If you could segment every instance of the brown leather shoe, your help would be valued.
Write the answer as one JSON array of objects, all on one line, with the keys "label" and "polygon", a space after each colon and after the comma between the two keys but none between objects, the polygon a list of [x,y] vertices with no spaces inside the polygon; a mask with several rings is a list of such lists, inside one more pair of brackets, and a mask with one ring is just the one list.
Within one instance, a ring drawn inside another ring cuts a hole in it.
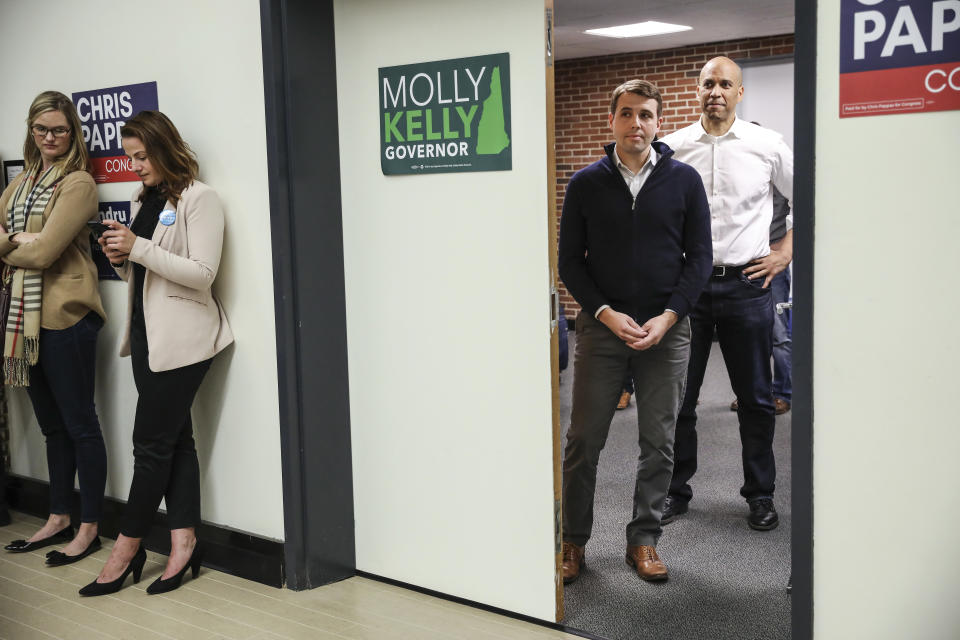
[{"label": "brown leather shoe", "polygon": [[564,585],[574,582],[579,577],[581,569],[584,564],[585,548],[570,542],[563,541],[562,546],[562,572]]},{"label": "brown leather shoe", "polygon": [[668,579],[668,570],[656,553],[655,547],[646,545],[635,546],[633,545],[628,545],[626,555],[626,563],[635,568],[640,578],[647,581],[664,581]]},{"label": "brown leather shoe", "polygon": [[623,391],[621,395],[616,408],[619,410],[626,409],[630,403],[631,393],[627,391]]},{"label": "brown leather shoe", "polygon": [[787,412],[791,409],[791,404],[783,399],[779,398],[774,398],[775,414],[777,415],[781,415]]}]

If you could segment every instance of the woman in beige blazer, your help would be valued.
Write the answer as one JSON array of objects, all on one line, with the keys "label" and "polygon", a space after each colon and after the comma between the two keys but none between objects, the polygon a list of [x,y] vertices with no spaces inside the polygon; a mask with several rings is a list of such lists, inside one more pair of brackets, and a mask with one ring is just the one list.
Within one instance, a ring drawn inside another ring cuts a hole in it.
[{"label": "woman in beige blazer", "polygon": [[122,278],[129,283],[128,314],[120,355],[131,355],[138,398],[133,435],[135,465],[132,483],[119,537],[98,579],[80,590],[81,595],[101,595],[118,591],[129,573],[138,581],[146,558],[140,541],[147,535],[161,500],[166,497],[167,521],[171,535],[171,551],[164,573],[146,589],[148,594],[176,590],[189,568],[196,578],[202,559],[202,547],[197,543],[196,528],[200,523],[199,467],[192,431],[190,406],[214,356],[234,340],[222,307],[211,291],[220,262],[224,223],[223,211],[215,191],[197,180],[198,166],[193,154],[169,119],[158,111],[144,111],[129,119],[121,130],[122,144],[132,167],[144,183],[134,194],[130,229],[112,220],[99,242]]},{"label": "woman in beige blazer", "polygon": [[[50,493],[50,514],[44,526],[28,539],[11,541],[4,549],[17,553],[31,552],[52,544],[70,542],[62,550],[47,553],[47,565],[54,566],[72,563],[100,548],[98,530],[107,470],[106,452],[94,401],[94,387],[97,335],[105,320],[86,222],[98,215],[97,185],[88,171],[89,158],[74,105],[63,93],[48,91],[37,96],[29,110],[24,148],[25,169],[0,196],[0,218],[3,222],[0,243],[4,279],[11,285],[11,302],[2,343],[4,383],[26,388],[45,441]],[[81,501],[81,524],[74,538],[71,526],[74,480],[78,475]]]}]

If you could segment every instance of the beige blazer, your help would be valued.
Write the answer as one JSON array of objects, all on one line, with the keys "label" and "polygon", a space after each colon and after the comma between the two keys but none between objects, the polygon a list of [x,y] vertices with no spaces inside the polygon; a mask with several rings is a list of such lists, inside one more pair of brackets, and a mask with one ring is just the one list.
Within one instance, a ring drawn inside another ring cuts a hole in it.
[{"label": "beige blazer", "polygon": [[[121,356],[130,355],[130,326],[134,294],[132,260],[146,268],[143,290],[144,317],[149,348],[149,367],[154,372],[170,370],[206,360],[222,350],[234,340],[222,306],[212,293],[211,288],[217,274],[222,248],[224,224],[223,210],[216,192],[205,184],[196,181],[183,191],[176,206],[167,200],[163,210],[175,210],[175,220],[169,225],[158,223],[151,239],[137,237],[127,261],[116,269],[121,278],[129,282],[127,320],[120,351]],[[136,201],[143,187],[135,193],[131,206],[131,223],[142,205]]]},{"label": "beige blazer", "polygon": [[[106,319],[99,292],[97,270],[91,256],[90,235],[85,222],[96,218],[98,210],[97,188],[93,178],[86,171],[76,171],[67,175],[56,187],[43,213],[44,226],[36,240],[28,244],[21,245],[8,241],[12,234],[4,230],[0,235],[0,255],[3,261],[17,267],[42,270],[41,328],[51,330],[61,330],[71,327],[91,311]],[[24,171],[0,194],[0,228],[6,224],[7,208],[19,184],[28,177]]]}]

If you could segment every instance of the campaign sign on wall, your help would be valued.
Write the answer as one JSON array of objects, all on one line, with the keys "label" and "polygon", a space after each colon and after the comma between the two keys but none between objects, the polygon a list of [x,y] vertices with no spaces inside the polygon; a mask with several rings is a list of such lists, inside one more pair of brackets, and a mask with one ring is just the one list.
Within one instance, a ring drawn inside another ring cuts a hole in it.
[{"label": "campaign sign on wall", "polygon": [[[121,201],[119,202],[99,202],[99,217],[101,221],[109,219],[117,221],[129,226],[130,220],[130,201]],[[98,270],[99,280],[119,280],[119,277],[110,265],[102,249],[93,234],[91,234],[91,249],[93,258]]]},{"label": "campaign sign on wall", "polygon": [[840,74],[839,117],[849,117],[960,109],[960,0],[841,0]]},{"label": "campaign sign on wall", "polygon": [[512,170],[509,53],[496,54],[379,68],[379,92],[382,171],[384,175]]},{"label": "campaign sign on wall", "polygon": [[94,179],[98,183],[138,181],[139,177],[131,171],[121,145],[120,130],[126,120],[142,110],[158,110],[157,82],[142,83],[73,93],[72,98],[82,123],[83,136],[89,150],[94,168]]}]

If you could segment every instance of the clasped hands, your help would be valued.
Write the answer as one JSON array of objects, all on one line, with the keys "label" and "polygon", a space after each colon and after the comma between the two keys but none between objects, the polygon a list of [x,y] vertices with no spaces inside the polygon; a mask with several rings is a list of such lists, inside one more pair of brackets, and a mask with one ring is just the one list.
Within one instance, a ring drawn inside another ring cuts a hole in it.
[{"label": "clasped hands", "polygon": [[616,311],[609,307],[599,314],[597,318],[632,349],[642,351],[654,346],[659,343],[668,330],[676,323],[678,317],[673,311],[667,311],[650,319],[641,326],[628,315]]}]

